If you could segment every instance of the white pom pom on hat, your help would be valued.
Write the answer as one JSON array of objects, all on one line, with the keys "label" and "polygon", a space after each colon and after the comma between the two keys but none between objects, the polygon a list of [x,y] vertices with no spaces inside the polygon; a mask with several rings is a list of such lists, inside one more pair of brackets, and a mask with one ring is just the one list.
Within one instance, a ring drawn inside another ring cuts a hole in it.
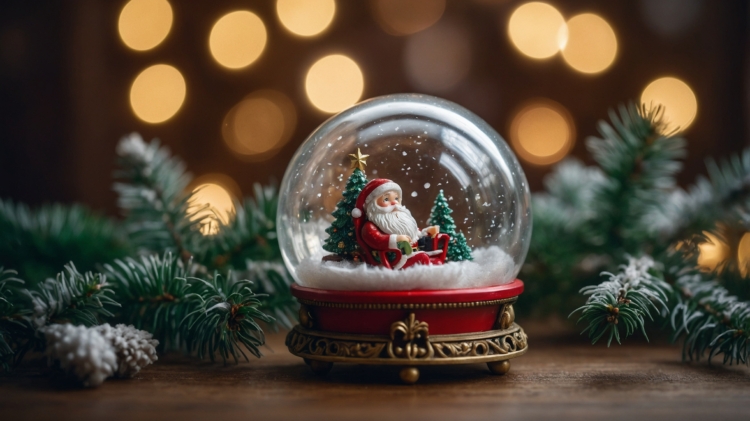
[{"label": "white pom pom on hat", "polygon": [[355,218],[360,218],[362,215],[362,211],[358,208],[354,208],[351,213],[352,217]]}]

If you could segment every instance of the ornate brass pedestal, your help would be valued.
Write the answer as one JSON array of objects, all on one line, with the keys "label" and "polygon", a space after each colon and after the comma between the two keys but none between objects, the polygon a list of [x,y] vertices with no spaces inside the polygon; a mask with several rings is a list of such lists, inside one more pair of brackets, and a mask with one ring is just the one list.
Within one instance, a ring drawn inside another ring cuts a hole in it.
[{"label": "ornate brass pedestal", "polygon": [[[416,319],[415,313],[410,313],[405,319],[392,322],[389,336],[335,333],[306,328],[298,325],[287,335],[286,344],[292,354],[303,358],[313,371],[319,374],[326,374],[336,362],[363,364],[403,366],[399,376],[404,383],[413,384],[419,379],[419,366],[486,363],[491,373],[501,375],[507,373],[510,368],[509,360],[525,353],[528,349],[527,336],[521,327],[514,323],[512,304],[506,304],[500,313],[494,330],[480,332],[445,335],[429,335],[429,325]],[[302,324],[311,325],[304,305],[300,312]]]}]

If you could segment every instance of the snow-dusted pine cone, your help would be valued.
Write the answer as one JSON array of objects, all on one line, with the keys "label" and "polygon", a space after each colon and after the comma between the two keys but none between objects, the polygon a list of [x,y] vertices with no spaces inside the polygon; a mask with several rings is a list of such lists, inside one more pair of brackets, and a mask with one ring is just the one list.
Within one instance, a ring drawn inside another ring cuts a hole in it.
[{"label": "snow-dusted pine cone", "polygon": [[61,369],[75,376],[86,386],[98,386],[107,378],[113,375],[117,367],[117,359],[114,348],[110,343],[99,331],[81,326],[75,326],[68,324],[54,324],[40,329],[46,339],[46,354],[50,364],[57,362]]},{"label": "snow-dusted pine cone", "polygon": [[120,377],[131,377],[138,373],[140,369],[152,363],[158,359],[156,352],[156,347],[158,344],[158,340],[152,339],[152,334],[145,331],[139,330],[131,325],[127,326],[123,324],[119,324],[113,327],[108,324],[105,324],[91,328],[100,333],[112,346],[116,354],[118,367],[116,375]]}]

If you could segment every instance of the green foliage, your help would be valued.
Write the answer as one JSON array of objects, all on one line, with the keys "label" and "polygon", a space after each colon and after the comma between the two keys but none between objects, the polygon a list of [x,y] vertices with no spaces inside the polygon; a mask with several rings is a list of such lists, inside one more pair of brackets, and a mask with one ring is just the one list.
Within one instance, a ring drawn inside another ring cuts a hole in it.
[{"label": "green foliage", "polygon": [[123,306],[122,319],[138,328],[150,331],[165,349],[180,350],[197,353],[201,358],[207,355],[213,360],[215,352],[219,352],[225,360],[230,354],[238,361],[238,355],[244,355],[238,344],[244,344],[253,355],[260,356],[258,346],[262,345],[264,336],[256,320],[271,323],[274,319],[261,311],[261,296],[251,291],[252,282],[248,280],[237,280],[231,275],[224,277],[215,272],[212,276],[199,277],[196,266],[190,262],[186,263],[170,253],[163,257],[151,256],[138,259],[128,258],[116,261],[111,265],[105,265],[105,271],[111,279]]},{"label": "green foliage", "polygon": [[19,272],[21,278],[25,279],[32,284],[55,275],[65,263],[73,261],[84,271],[95,269],[96,264],[124,256],[130,252],[126,238],[115,222],[80,206],[47,205],[35,210],[29,209],[26,205],[0,200],[0,266],[12,267]]},{"label": "green foliage", "polygon": [[463,233],[459,231],[457,233],[454,219],[450,216],[452,212],[445,197],[442,188],[437,195],[428,220],[428,225],[436,225],[440,227],[440,231],[450,235],[451,239],[448,249],[447,256],[447,260],[452,261],[462,261],[473,260],[471,250]]},{"label": "green foliage", "polygon": [[184,323],[186,331],[186,347],[188,351],[196,351],[201,359],[207,354],[214,361],[214,355],[218,352],[226,362],[230,354],[237,363],[240,355],[247,361],[247,356],[239,345],[244,345],[255,357],[260,357],[259,346],[263,345],[265,340],[263,332],[256,319],[270,324],[274,319],[260,311],[260,297],[251,290],[252,282],[245,280],[234,280],[231,276],[225,277],[216,274],[209,279],[189,278],[191,292],[187,297],[188,304],[194,309],[187,316]]},{"label": "green foliage", "polygon": [[678,276],[675,285],[677,305],[672,309],[671,326],[674,332],[674,340],[684,336],[683,349],[683,359],[698,360],[707,355],[709,363],[713,357],[723,353],[723,364],[741,363],[749,364],[748,358],[750,339],[750,302],[740,301],[719,284],[716,279],[708,279],[705,274],[693,270]]},{"label": "green foliage", "polygon": [[581,293],[590,296],[585,305],[575,310],[582,312],[579,322],[583,321],[588,324],[582,333],[588,332],[593,344],[605,337],[608,347],[614,337],[620,344],[622,334],[626,337],[631,335],[636,331],[640,331],[647,337],[645,329],[646,318],[653,320],[651,312],[654,311],[658,314],[667,308],[668,295],[672,290],[670,286],[660,278],[660,274],[656,272],[653,260],[648,257],[643,257],[639,259],[630,258],[628,265],[621,265],[619,274],[605,273],[609,278],[607,282],[582,288]]},{"label": "green foliage", "polygon": [[27,291],[32,307],[19,312],[29,319],[36,329],[54,323],[71,323],[76,325],[93,326],[100,324],[102,318],[115,316],[109,309],[121,306],[113,298],[114,292],[103,274],[89,272],[83,273],[79,272],[71,262],[54,279],[50,278]]},{"label": "green foliage", "polygon": [[335,218],[331,226],[325,230],[329,235],[323,246],[324,250],[338,255],[347,256],[351,256],[359,251],[359,247],[357,243],[351,213],[354,208],[358,195],[367,183],[365,173],[358,168],[355,168],[348,180],[344,190],[342,200],[338,202],[336,210],[332,214]]},{"label": "green foliage", "polygon": [[17,313],[18,309],[16,304],[13,304],[17,301],[14,296],[19,292],[13,288],[14,284],[21,286],[24,284],[22,280],[16,278],[17,272],[0,267],[0,365],[4,370],[8,370],[15,354],[13,340],[13,332],[25,326],[19,322]]},{"label": "green foliage", "polygon": [[120,168],[115,175],[121,182],[115,183],[114,188],[119,195],[118,204],[125,214],[125,227],[131,242],[137,249],[156,252],[170,251],[176,253],[185,262],[199,249],[202,239],[201,228],[207,224],[216,223],[216,218],[206,213],[207,206],[190,206],[191,194],[185,191],[191,179],[182,161],[170,155],[168,149],[161,147],[157,140],[146,144],[139,135],[133,134],[120,141],[117,148]]},{"label": "green foliage", "polygon": [[[606,338],[608,344],[639,331],[645,335],[645,321],[655,316],[670,317],[675,339],[684,338],[684,359],[698,359],[723,354],[725,363],[747,363],[750,304],[731,295],[724,285],[739,277],[742,268],[735,262],[720,263],[717,272],[710,275],[697,270],[697,244],[706,241],[705,232],[711,232],[732,246],[731,256],[737,256],[737,244],[744,233],[750,231],[750,150],[721,164],[709,160],[709,178],[701,177],[687,192],[675,187],[674,175],[680,168],[679,158],[684,157],[684,139],[664,134],[660,109],[650,110],[631,106],[611,115],[612,124],[600,123],[601,139],[589,139],[587,146],[601,169],[587,169],[578,164],[563,163],[546,182],[547,192],[533,198],[535,228],[526,273],[529,284],[545,285],[557,295],[585,282],[594,284],[591,273],[598,268],[606,268],[630,254],[654,256],[632,259],[615,273],[606,273],[607,281],[580,289],[589,299],[577,310],[593,343]],[[563,281],[555,287],[552,281]]]}]

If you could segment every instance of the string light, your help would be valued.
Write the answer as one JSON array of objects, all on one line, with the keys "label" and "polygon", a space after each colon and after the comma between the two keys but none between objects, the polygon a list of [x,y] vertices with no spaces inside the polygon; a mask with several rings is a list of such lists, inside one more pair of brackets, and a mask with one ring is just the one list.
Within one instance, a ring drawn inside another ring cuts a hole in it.
[{"label": "string light", "polygon": [[663,105],[664,109],[664,118],[667,125],[664,132],[669,132],[676,129],[683,130],[687,129],[693,122],[697,114],[697,99],[692,89],[686,83],[679,79],[672,77],[663,77],[653,81],[646,86],[641,95],[641,102],[647,106]]},{"label": "string light", "polygon": [[371,0],[371,4],[374,17],[383,30],[392,35],[400,36],[413,34],[425,30],[437,22],[443,14],[446,6],[446,0]]},{"label": "string light", "polygon": [[567,21],[567,27],[568,34],[567,41],[562,50],[562,55],[567,64],[577,71],[588,74],[600,73],[610,67],[615,60],[618,46],[615,32],[606,20],[595,14],[585,13],[576,16]]},{"label": "string light", "polygon": [[567,155],[573,146],[575,137],[575,127],[571,116],[565,107],[556,102],[545,99],[532,101],[518,111],[513,118],[510,129],[510,135],[511,143],[519,156],[529,163],[540,165],[547,165],[557,162]]},{"label": "string light", "polygon": [[265,47],[267,39],[266,29],[261,19],[254,13],[247,11],[235,11],[222,16],[214,25],[209,36],[209,45],[212,56],[220,65],[232,69],[240,69],[248,66],[258,59]]},{"label": "string light", "polygon": [[[217,217],[221,223],[227,224],[236,212],[235,205],[235,198],[242,196],[239,188],[234,180],[227,176],[222,174],[209,174],[198,178],[193,183],[192,193],[187,212],[191,214],[206,206],[193,217],[193,220],[205,220],[211,217]],[[202,227],[201,232],[205,235],[213,235],[219,232],[219,224],[213,222]]]},{"label": "string light", "polygon": [[166,121],[176,114],[184,102],[186,94],[186,85],[182,74],[172,66],[164,64],[156,64],[142,71],[133,81],[130,92],[130,101],[131,107],[138,118],[149,123],[158,123]]},{"label": "string light", "polygon": [[337,54],[324,57],[315,62],[308,71],[305,82],[307,96],[313,105],[324,112],[333,113],[340,111],[354,104],[361,98],[364,88],[364,80],[363,75],[357,63],[347,56]]},{"label": "string light", "polygon": [[328,28],[334,17],[336,9],[336,5],[334,0],[277,0],[276,7],[277,14],[284,27],[294,34],[307,37],[316,35]]},{"label": "string light", "polygon": [[290,99],[280,92],[269,90],[261,90],[248,95],[227,113],[222,123],[222,137],[231,150],[243,157],[253,161],[266,158],[271,154],[275,152],[288,141],[295,129],[297,117],[294,105]]},{"label": "string light", "polygon": [[743,234],[738,246],[738,264],[741,276],[743,277],[747,277],[750,271],[750,232]]},{"label": "string light", "polygon": [[125,45],[134,50],[141,51],[149,50],[159,45],[167,36],[171,28],[173,20],[173,11],[167,0],[130,0],[123,8],[118,19],[118,30],[121,38]]},{"label": "string light", "polygon": [[702,243],[698,245],[699,251],[699,255],[697,259],[698,266],[707,271],[713,271],[721,264],[726,261],[729,255],[729,246],[716,236],[714,234],[704,231],[703,233],[708,241]]},{"label": "string light", "polygon": [[515,9],[509,20],[508,27],[508,34],[515,47],[524,54],[535,59],[541,59],[548,58],[554,55],[566,44],[568,36],[566,23],[561,13],[554,7],[546,3],[538,2],[530,2],[522,5]]}]

